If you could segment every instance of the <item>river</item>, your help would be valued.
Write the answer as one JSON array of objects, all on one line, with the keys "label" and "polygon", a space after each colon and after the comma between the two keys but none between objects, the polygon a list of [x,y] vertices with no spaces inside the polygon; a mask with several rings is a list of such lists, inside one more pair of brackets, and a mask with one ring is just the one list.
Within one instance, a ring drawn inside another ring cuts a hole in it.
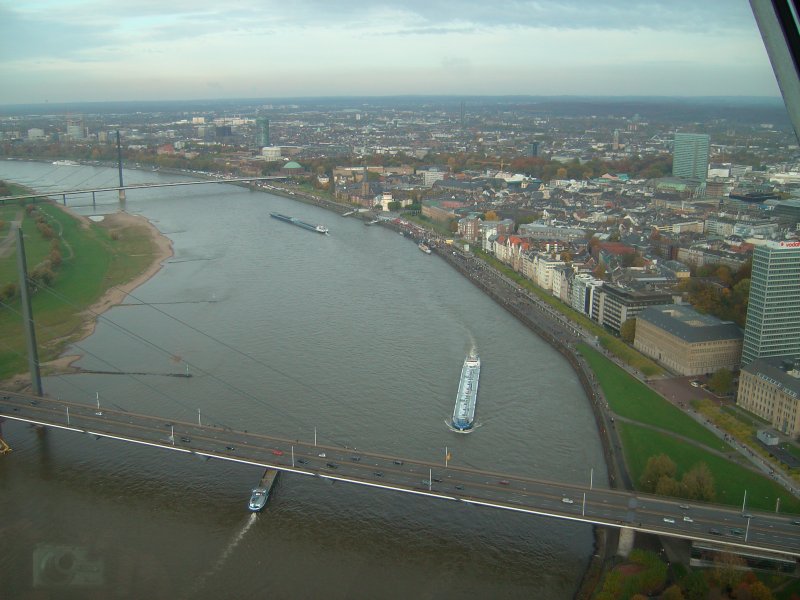
[{"label": "river", "polygon": [[[441,260],[394,233],[287,199],[232,186],[207,185],[128,191],[127,211],[145,216],[174,242],[175,256],[123,304],[106,313],[93,334],[68,352],[85,356],[77,363],[85,369],[153,373],[143,376],[81,374],[47,377],[42,385],[49,395],[161,416],[206,422],[311,441],[316,429],[320,442],[421,459],[442,460],[447,447],[455,464],[576,483],[605,478],[601,447],[588,401],[567,362]],[[250,489],[260,478],[259,470],[55,431],[42,432],[7,421],[2,429],[14,452],[0,459],[0,508],[3,551],[0,555],[0,597],[29,597],[47,554],[69,546],[103,583],[97,592],[64,584],[53,597],[258,598],[567,598],[573,596],[593,548],[590,526],[468,506],[296,476],[282,476],[264,513],[254,516],[245,511]],[[0,160],[0,177],[42,190],[114,185],[116,170]],[[463,358],[473,346],[480,352],[482,367],[476,429],[468,435],[452,433],[444,423],[452,410]],[[330,236],[319,235],[270,218],[271,210],[329,226]],[[178,176],[132,170],[124,172],[127,183],[179,181]],[[67,201],[79,213],[92,215],[91,195]],[[97,195],[98,213],[116,210],[114,194]],[[160,374],[184,372],[188,366],[192,378],[166,377]]]}]

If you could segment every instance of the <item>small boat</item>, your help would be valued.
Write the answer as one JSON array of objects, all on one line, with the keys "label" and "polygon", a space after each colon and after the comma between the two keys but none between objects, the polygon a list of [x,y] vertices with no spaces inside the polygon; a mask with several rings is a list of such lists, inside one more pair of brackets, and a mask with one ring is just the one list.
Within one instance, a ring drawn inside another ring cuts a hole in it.
[{"label": "small boat", "polygon": [[251,512],[260,512],[265,506],[269,496],[269,492],[267,488],[260,487],[258,488],[253,488],[248,507]]},{"label": "small boat", "polygon": [[421,242],[418,246],[420,250],[427,254],[431,254],[431,250],[425,243]]},{"label": "small boat", "polygon": [[70,160],[57,160],[52,162],[53,165],[58,166],[80,166],[80,164],[74,161]]},{"label": "small boat", "polygon": [[365,221],[364,224],[367,225],[367,226],[376,224],[380,222],[380,219],[376,218],[374,219],[369,221]]}]

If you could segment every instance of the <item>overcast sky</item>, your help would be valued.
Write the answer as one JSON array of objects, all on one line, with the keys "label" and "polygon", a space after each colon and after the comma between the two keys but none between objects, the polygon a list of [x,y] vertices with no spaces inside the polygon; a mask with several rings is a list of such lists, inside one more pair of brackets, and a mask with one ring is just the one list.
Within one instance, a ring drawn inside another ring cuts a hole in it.
[{"label": "overcast sky", "polygon": [[361,95],[433,94],[480,95],[734,95],[779,96],[779,91],[747,0],[382,0],[23,0],[0,0],[0,103]]}]

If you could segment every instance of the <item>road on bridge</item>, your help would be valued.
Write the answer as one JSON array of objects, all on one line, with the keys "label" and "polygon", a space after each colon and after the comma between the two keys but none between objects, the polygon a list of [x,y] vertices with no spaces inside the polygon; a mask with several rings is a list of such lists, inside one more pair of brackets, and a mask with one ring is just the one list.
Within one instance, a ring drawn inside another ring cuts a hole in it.
[{"label": "road on bridge", "polygon": [[214,426],[178,421],[89,405],[9,392],[0,392],[0,417],[102,437],[202,456],[274,468],[295,473],[508,510],[617,527],[626,527],[641,531],[800,556],[800,517],[775,513],[751,512],[746,513],[727,507],[609,489],[542,480],[436,462],[421,461],[352,449],[323,445]]}]

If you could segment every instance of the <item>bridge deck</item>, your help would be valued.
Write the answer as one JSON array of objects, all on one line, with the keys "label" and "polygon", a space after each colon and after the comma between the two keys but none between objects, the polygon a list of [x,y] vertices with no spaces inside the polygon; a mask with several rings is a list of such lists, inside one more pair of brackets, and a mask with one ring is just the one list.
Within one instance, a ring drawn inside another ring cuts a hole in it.
[{"label": "bridge deck", "polygon": [[800,555],[800,526],[794,524],[796,517],[770,513],[753,513],[749,520],[730,507],[696,503],[686,510],[685,501],[603,488],[582,486],[495,472],[404,458],[241,431],[162,418],[21,394],[0,391],[0,416],[14,420],[168,450],[378,488],[512,511],[634,530],[656,534],[779,553],[795,557]]}]

